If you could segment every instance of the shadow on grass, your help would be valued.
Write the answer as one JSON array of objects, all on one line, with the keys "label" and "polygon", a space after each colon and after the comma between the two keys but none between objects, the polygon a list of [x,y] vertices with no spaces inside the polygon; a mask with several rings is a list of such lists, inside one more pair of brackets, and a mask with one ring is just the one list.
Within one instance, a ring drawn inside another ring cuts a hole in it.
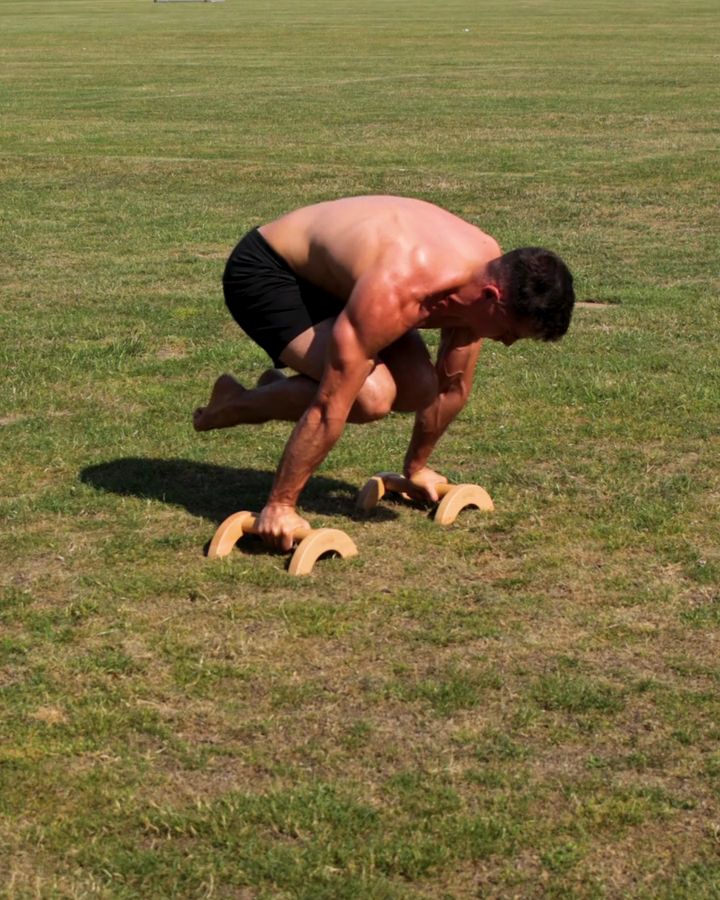
[{"label": "shadow on grass", "polygon": [[[87,467],[80,472],[80,480],[98,490],[128,496],[157,500],[184,508],[193,515],[207,519],[218,524],[231,514],[243,509],[259,511],[265,503],[275,472],[263,470],[234,468],[187,460],[128,457]],[[302,514],[338,515],[354,518],[358,486],[343,481],[314,475],[303,492],[300,505]],[[378,508],[373,515],[378,519],[396,518],[397,514],[389,510]]]}]

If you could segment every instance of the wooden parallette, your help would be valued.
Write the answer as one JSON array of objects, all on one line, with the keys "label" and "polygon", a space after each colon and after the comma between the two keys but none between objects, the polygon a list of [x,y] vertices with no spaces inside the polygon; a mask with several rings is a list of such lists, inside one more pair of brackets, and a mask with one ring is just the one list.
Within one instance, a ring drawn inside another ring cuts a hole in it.
[{"label": "wooden parallette", "polygon": [[[494,505],[490,496],[482,487],[472,484],[438,484],[436,488],[441,500],[435,512],[434,519],[438,524],[448,525],[454,522],[460,511],[466,507],[473,506],[483,511],[494,511]],[[383,472],[369,479],[358,495],[357,508],[362,511],[367,512],[375,508],[386,492],[400,493],[405,499],[410,499],[410,489],[415,486],[407,479],[395,473]]]},{"label": "wooden parallette", "polygon": [[[290,561],[288,570],[290,575],[305,575],[311,572],[317,559],[325,553],[334,552],[344,558],[358,555],[357,546],[342,530],[329,528],[312,529],[308,528],[299,528],[293,535],[294,539],[299,542]],[[225,519],[217,529],[207,552],[208,558],[216,558],[228,555],[243,534],[256,534],[256,514],[248,511],[240,511]]]}]

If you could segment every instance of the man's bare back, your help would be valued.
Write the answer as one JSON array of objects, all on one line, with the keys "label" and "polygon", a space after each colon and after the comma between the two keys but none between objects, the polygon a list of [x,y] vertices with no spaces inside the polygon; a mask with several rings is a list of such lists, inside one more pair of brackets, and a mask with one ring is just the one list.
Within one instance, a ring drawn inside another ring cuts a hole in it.
[{"label": "man's bare back", "polygon": [[359,278],[371,270],[410,270],[415,278],[421,274],[427,281],[427,294],[436,293],[444,287],[463,284],[482,263],[501,255],[500,247],[492,237],[442,208],[421,200],[390,196],[360,196],[324,202],[293,211],[260,228],[262,234],[297,274],[343,299],[348,299]]},{"label": "man's bare back", "polygon": [[[270,545],[289,550],[294,529],[305,524],[294,509],[302,488],[339,438],[347,422],[367,422],[395,411],[416,413],[403,472],[417,485],[417,496],[437,500],[437,484],[446,480],[426,464],[440,437],[468,400],[483,337],[510,345],[522,337],[556,341],[568,328],[574,300],[571,275],[560,258],[541,248],[525,248],[503,255],[495,239],[447,211],[422,200],[385,196],[367,196],[328,201],[291,212],[246,235],[230,257],[224,279],[228,307],[240,325],[272,357],[274,364],[291,368],[298,374],[287,378],[275,370],[249,391],[228,374],[217,379],[208,405],[195,411],[194,421],[197,431],[280,419],[298,421],[280,461],[270,496],[256,523],[258,532]],[[416,329],[441,328],[440,348],[434,365]]]}]

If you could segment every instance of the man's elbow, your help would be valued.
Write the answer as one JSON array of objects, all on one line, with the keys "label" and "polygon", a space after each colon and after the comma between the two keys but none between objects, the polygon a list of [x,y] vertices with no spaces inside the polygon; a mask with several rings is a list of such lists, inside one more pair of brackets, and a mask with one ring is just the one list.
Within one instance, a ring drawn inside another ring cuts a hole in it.
[{"label": "man's elbow", "polygon": [[464,407],[469,397],[471,389],[471,384],[462,378],[458,377],[448,381],[440,385],[439,391],[447,403],[458,409]]}]

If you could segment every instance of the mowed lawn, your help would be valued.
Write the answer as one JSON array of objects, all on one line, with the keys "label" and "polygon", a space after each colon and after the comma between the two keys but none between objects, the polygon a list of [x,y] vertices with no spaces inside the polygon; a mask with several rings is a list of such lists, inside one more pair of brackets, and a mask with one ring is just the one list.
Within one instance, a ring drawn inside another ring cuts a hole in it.
[{"label": "mowed lawn", "polygon": [[[717,0],[448,0],[227,0],[223,3],[153,3],[149,0],[0,0],[0,495],[0,895],[9,897],[230,898],[720,898],[720,365],[718,360],[720,25]],[[342,528],[358,543],[358,558],[322,560],[305,580],[288,576],[285,559],[246,539],[226,560],[208,560],[203,551],[219,522],[235,510],[260,509],[291,426],[279,423],[196,436],[189,417],[223,370],[251,385],[268,363],[226,315],[219,288],[224,259],[242,232],[298,205],[349,194],[382,192],[413,195],[441,204],[495,235],[504,247],[545,244],[569,260],[581,302],[569,334],[559,345],[485,346],[470,403],[439,446],[433,463],[453,480],[482,484],[495,499],[494,514],[467,511],[445,529],[422,509],[387,501],[373,518],[354,515],[355,493],[372,473],[401,468],[412,421],[402,415],[348,430],[302,495],[302,512],[315,525]]]}]

